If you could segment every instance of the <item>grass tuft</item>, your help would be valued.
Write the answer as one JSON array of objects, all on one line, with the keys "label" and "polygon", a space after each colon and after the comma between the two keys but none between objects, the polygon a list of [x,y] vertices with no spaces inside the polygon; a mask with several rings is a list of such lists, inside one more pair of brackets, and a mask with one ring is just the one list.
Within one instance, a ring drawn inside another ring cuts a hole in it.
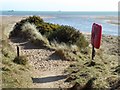
[{"label": "grass tuft", "polygon": [[38,46],[42,45],[46,46],[44,45],[49,45],[49,42],[46,37],[42,36],[41,33],[37,32],[39,31],[37,30],[35,25],[34,24],[26,23],[25,23],[22,28],[22,31],[29,40],[34,44]]},{"label": "grass tuft", "polygon": [[[32,70],[29,68],[32,68],[28,65],[23,65],[24,64],[26,63],[25,57],[24,60],[22,56],[22,58],[18,58],[14,55],[16,55],[15,52],[9,43],[9,40],[7,39],[3,39],[5,40],[1,40],[0,46],[2,43],[2,48],[0,48],[0,52],[1,51],[3,52],[1,53],[2,59],[0,59],[1,60],[2,60],[1,70],[2,72],[2,88],[12,88],[10,87],[15,88],[26,88],[30,86],[32,82],[31,80],[31,76],[29,75],[31,75],[29,71]],[[16,64],[12,61],[15,60],[18,62],[16,63],[22,63],[22,65],[21,64]],[[18,60],[22,60],[22,62],[20,61]]]},{"label": "grass tuft", "polygon": [[12,61],[18,64],[25,65],[26,65],[28,61],[27,57],[23,56],[21,56],[17,57],[19,56],[15,57],[16,58]]}]

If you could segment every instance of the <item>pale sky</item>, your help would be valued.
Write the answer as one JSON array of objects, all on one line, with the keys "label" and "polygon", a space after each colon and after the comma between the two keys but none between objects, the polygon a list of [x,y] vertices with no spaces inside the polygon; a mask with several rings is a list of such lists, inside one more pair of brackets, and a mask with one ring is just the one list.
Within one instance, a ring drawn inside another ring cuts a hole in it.
[{"label": "pale sky", "polygon": [[57,10],[66,11],[117,11],[118,9],[118,4],[119,0],[0,0],[0,8],[3,10],[16,10],[20,11],[18,10],[24,11],[22,10],[27,11],[59,11]]}]

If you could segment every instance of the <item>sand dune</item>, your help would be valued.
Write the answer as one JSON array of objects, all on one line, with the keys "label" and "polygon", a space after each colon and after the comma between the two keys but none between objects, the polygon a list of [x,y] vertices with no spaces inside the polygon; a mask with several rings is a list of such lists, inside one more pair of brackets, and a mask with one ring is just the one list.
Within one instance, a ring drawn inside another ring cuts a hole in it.
[{"label": "sand dune", "polygon": [[[63,73],[66,68],[73,62],[67,61],[61,59],[55,54],[53,53],[56,51],[43,48],[38,48],[33,45],[32,44],[27,42],[21,41],[22,40],[18,38],[14,39],[18,42],[11,41],[10,43],[14,49],[16,49],[16,45],[19,45],[21,53],[19,54],[24,55],[26,55],[29,60],[29,62],[34,69],[31,73],[32,74],[33,84],[31,87],[34,88],[45,88],[43,87],[50,88],[56,88],[60,87],[64,88],[69,87],[71,86],[67,83],[64,83],[64,81],[66,77],[67,74]],[[103,51],[105,59],[111,59],[108,61],[114,61],[115,65],[119,64],[118,63],[118,37],[116,36],[107,36],[103,35],[102,39],[102,43],[100,49],[101,50]],[[12,29],[15,23],[26,17],[27,16],[4,16],[2,17],[2,21],[0,20],[1,25],[0,26],[0,33],[2,33],[4,39],[4,36],[9,36],[9,33]],[[90,34],[83,33],[89,42],[90,44],[90,38],[91,40]],[[42,79],[42,83],[41,81]]]}]

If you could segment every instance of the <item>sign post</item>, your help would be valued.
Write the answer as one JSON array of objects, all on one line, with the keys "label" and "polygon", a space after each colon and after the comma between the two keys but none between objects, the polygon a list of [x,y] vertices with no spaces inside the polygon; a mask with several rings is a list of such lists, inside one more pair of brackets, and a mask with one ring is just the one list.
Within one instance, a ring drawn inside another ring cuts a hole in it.
[{"label": "sign post", "polygon": [[93,45],[92,47],[92,60],[94,60],[95,54],[95,50]]}]

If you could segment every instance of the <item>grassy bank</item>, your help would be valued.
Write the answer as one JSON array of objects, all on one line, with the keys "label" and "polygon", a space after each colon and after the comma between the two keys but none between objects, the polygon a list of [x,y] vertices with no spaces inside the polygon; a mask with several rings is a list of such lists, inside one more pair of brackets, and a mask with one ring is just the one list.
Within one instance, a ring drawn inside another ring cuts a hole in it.
[{"label": "grassy bank", "polygon": [[[16,53],[13,49],[9,43],[9,40],[8,39],[4,37],[5,38],[1,39],[0,44],[2,47],[1,49],[0,47],[1,54],[1,58],[3,59],[0,59],[2,63],[1,67],[2,75],[2,85],[1,83],[2,88],[25,88],[30,86],[32,82],[30,74],[31,66],[30,68],[29,64],[23,65],[24,64],[19,64],[15,62],[14,61],[16,57]],[[25,58],[21,58],[20,61],[24,59]],[[18,59],[17,60],[18,62]]]},{"label": "grassy bank", "polygon": [[[86,56],[85,60],[84,59],[80,59],[75,63],[71,65],[70,66],[67,70],[70,74],[70,75],[67,80],[67,82],[75,83],[79,83],[80,87],[86,87],[86,85],[90,87],[100,89],[102,90],[110,88],[110,89],[117,88],[115,89],[119,90],[119,80],[120,82],[119,71],[119,54],[120,54],[118,50],[119,49],[118,42],[119,37],[115,36],[107,36],[103,35],[102,39],[102,43],[100,48],[98,51],[96,48],[96,55],[94,61],[94,63],[90,64],[91,58],[90,58],[91,53],[88,54],[88,57],[86,54],[85,58]],[[86,35],[87,38],[90,42],[90,35]],[[90,81],[91,83],[88,82]],[[83,62],[84,60],[85,62]]]}]

